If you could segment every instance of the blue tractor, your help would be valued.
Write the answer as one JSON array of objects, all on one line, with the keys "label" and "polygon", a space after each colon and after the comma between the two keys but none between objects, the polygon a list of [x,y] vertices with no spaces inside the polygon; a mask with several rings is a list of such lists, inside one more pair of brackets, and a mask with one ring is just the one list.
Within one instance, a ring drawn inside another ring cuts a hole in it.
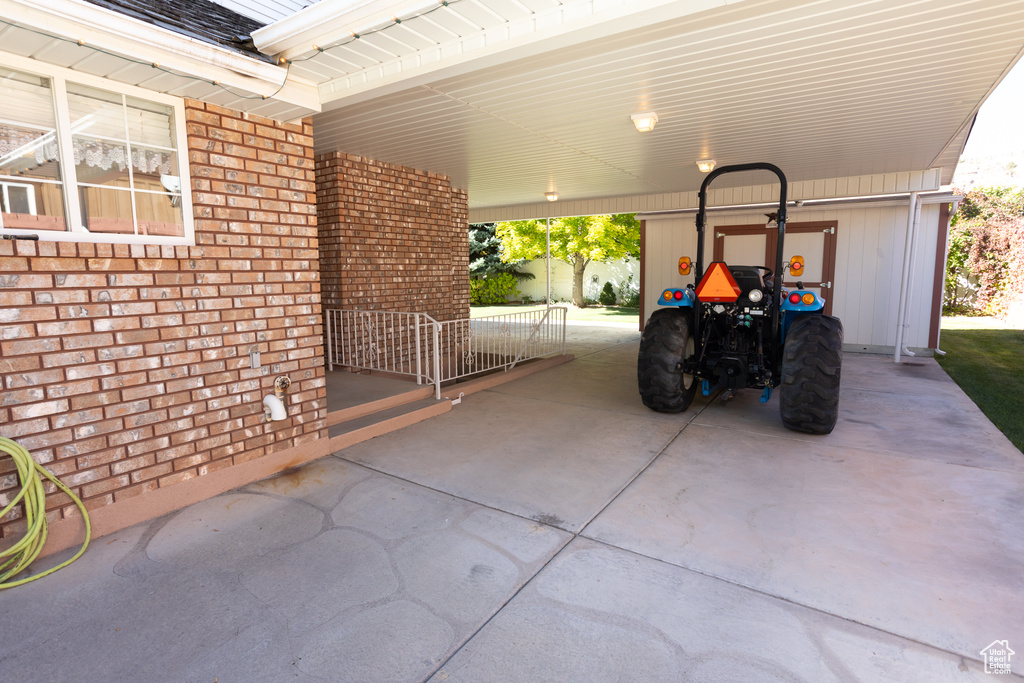
[{"label": "blue tractor", "polygon": [[[798,283],[793,291],[782,287],[784,268],[797,277],[802,274],[803,259],[798,256],[783,264],[788,180],[778,167],[764,162],[721,167],[711,172],[703,181],[699,194],[697,254],[693,265],[696,285],[663,290],[659,298],[660,308],[648,319],[642,335],[638,357],[638,382],[643,404],[659,412],[683,412],[689,407],[699,387],[705,397],[720,389],[728,396],[743,388],[762,389],[761,403],[767,402],[776,388],[779,392],[781,418],[787,429],[814,434],[829,434],[837,423],[843,339],[841,320],[823,313],[824,300]],[[776,219],[778,227],[777,251],[774,265],[737,265],[715,262],[704,268],[704,236],[707,212],[707,188],[713,180],[723,174],[756,170],[771,171],[782,183]],[[680,259],[680,271],[685,273],[689,264]]]}]

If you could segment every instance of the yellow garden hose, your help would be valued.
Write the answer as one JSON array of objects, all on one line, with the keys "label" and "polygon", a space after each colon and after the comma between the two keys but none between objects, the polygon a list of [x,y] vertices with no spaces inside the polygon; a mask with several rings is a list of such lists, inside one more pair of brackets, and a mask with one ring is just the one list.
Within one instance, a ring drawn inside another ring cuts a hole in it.
[{"label": "yellow garden hose", "polygon": [[[35,462],[27,450],[15,441],[0,436],[0,454],[8,454],[15,460],[21,488],[17,495],[0,513],[0,521],[23,499],[28,527],[23,538],[8,549],[0,551],[0,590],[21,585],[43,577],[71,564],[85,552],[91,537],[91,526],[87,512],[82,502],[73,492],[42,466]],[[40,475],[44,476],[72,499],[81,512],[86,532],[85,539],[80,549],[73,557],[59,565],[38,574],[15,581],[7,581],[11,577],[16,576],[31,564],[39,555],[47,538],[47,526],[45,508],[45,493]]]}]

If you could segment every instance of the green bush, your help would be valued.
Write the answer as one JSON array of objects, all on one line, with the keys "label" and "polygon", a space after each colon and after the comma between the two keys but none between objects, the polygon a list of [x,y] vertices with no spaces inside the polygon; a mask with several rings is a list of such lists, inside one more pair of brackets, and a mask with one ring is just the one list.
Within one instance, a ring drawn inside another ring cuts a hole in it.
[{"label": "green bush", "polygon": [[994,187],[990,188],[974,188],[963,193],[965,197],[951,221],[944,298],[944,314],[973,314],[1004,315],[1013,299],[1024,291],[1024,188]]},{"label": "green bush", "polygon": [[613,306],[616,302],[616,296],[611,281],[606,281],[598,299],[600,304],[606,306]]},{"label": "green bush", "polygon": [[508,273],[501,273],[470,279],[470,289],[471,305],[487,305],[502,304],[519,295],[518,281],[515,275]]},{"label": "green bush", "polygon": [[620,287],[621,306],[629,308],[639,308],[640,299],[639,294],[639,290],[634,281],[633,275],[631,273],[624,284]]}]

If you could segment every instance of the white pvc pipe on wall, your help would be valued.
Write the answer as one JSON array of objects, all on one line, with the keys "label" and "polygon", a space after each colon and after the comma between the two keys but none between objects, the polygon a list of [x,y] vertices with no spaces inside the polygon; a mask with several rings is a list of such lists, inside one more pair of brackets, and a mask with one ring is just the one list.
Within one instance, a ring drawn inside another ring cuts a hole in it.
[{"label": "white pvc pipe on wall", "polygon": [[913,268],[913,251],[915,247],[920,208],[917,192],[911,192],[908,204],[908,216],[904,258],[898,304],[896,337],[894,355],[894,362],[900,363],[902,354],[914,355],[903,348],[909,297]]}]

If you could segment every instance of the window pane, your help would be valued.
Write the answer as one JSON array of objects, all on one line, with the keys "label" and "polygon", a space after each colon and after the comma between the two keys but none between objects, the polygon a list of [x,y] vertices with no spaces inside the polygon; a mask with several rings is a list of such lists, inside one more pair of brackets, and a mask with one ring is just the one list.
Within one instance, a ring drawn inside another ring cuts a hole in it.
[{"label": "window pane", "polygon": [[181,208],[181,194],[141,192],[135,192],[135,200],[140,234],[180,237],[184,235],[184,226]]},{"label": "window pane", "polygon": [[168,106],[128,97],[127,102],[128,138],[133,147],[140,145],[174,149],[175,145],[173,130],[174,126],[173,109]]},{"label": "window pane", "polygon": [[63,187],[58,184],[19,180],[19,181],[0,180],[0,204],[2,204],[2,222],[4,228],[30,230],[65,231],[67,227],[64,217],[64,208]]},{"label": "window pane", "polygon": [[84,225],[89,232],[96,233],[135,234],[131,203],[131,191],[109,188],[81,187],[79,191]]},{"label": "window pane", "polygon": [[122,142],[126,140],[124,110],[122,95],[70,82],[67,86],[72,132]]},{"label": "window pane", "polygon": [[141,176],[150,176],[157,181],[161,175],[177,174],[177,161],[176,154],[172,151],[161,149],[148,148],[133,144],[131,157],[133,170],[136,180],[136,187],[141,187],[137,184]]},{"label": "window pane", "polygon": [[63,190],[52,93],[48,79],[0,67],[0,204],[3,227],[32,230],[66,230]]},{"label": "window pane", "polygon": [[73,142],[77,179],[79,183],[115,186],[129,188],[129,156],[126,144],[78,135],[74,135]]}]

